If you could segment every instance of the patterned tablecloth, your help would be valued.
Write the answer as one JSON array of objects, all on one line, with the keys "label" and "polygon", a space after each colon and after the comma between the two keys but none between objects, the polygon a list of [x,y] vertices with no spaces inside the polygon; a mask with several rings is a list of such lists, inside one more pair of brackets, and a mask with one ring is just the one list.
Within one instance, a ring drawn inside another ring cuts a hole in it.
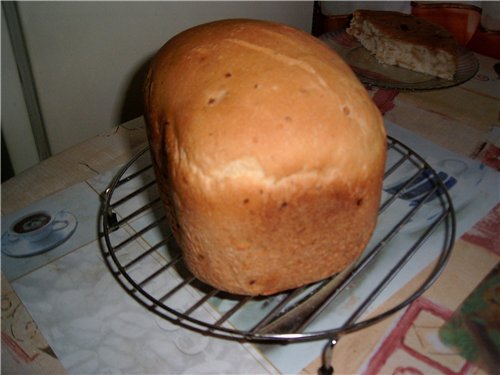
[{"label": "patterned tablecloth", "polygon": [[[143,119],[139,118],[81,144],[2,184],[2,233],[10,223],[29,213],[43,209],[51,213],[75,217],[73,232],[61,230],[59,235],[68,237],[61,245],[42,254],[23,258],[14,258],[5,254],[13,244],[7,237],[2,238],[2,374],[163,373],[316,373],[320,364],[321,342],[301,346],[289,345],[270,350],[261,346],[224,340],[191,332],[156,317],[134,301],[116,282],[103,262],[96,230],[100,196],[119,166],[146,145]],[[366,329],[342,336],[334,351],[333,362],[337,373],[444,374],[486,373],[498,368],[499,333],[498,324],[499,283],[497,266],[500,256],[500,150],[500,81],[492,67],[498,61],[478,55],[480,70],[472,80],[458,87],[435,91],[411,92],[371,89],[370,94],[384,115],[389,133],[404,140],[418,152],[437,163],[440,156],[459,160],[470,168],[485,166],[486,182],[467,193],[471,198],[457,211],[459,234],[451,258],[441,277],[422,297],[392,317]],[[398,293],[403,293],[425,275],[426,263],[421,264]]]}]

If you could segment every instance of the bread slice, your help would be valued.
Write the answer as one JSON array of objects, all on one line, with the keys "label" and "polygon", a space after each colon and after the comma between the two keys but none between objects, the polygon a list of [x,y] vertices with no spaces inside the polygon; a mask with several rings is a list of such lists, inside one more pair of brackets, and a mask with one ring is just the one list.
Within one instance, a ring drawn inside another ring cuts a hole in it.
[{"label": "bread slice", "polygon": [[459,52],[459,46],[452,34],[442,27],[428,21],[409,14],[391,11],[355,10],[349,27],[346,31],[355,38],[369,51],[374,55],[378,62],[397,66],[449,80],[453,80],[457,68]]}]

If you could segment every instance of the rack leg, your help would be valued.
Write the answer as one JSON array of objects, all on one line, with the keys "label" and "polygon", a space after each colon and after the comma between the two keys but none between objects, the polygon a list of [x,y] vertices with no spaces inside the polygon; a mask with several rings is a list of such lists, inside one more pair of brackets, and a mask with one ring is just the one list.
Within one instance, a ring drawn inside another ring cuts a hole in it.
[{"label": "rack leg", "polygon": [[334,373],[334,369],[332,364],[333,350],[336,344],[337,344],[338,339],[336,336],[331,338],[325,346],[323,350],[322,357],[322,365],[318,370],[318,375],[331,375]]}]

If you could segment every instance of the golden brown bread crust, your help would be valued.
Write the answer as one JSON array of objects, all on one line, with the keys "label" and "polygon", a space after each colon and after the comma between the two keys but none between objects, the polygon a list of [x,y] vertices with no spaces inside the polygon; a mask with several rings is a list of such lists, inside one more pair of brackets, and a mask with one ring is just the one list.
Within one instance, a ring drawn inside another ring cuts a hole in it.
[{"label": "golden brown bread crust", "polygon": [[382,118],[366,92],[347,65],[332,50],[312,36],[284,25],[254,20],[225,20],[199,26],[179,34],[164,45],[152,62],[146,84],[145,100],[149,139],[160,193],[171,219],[176,239],[183,250],[185,262],[194,275],[217,288],[237,294],[267,295],[322,279],[339,271],[355,259],[365,247],[375,226],[380,196],[386,145]]}]

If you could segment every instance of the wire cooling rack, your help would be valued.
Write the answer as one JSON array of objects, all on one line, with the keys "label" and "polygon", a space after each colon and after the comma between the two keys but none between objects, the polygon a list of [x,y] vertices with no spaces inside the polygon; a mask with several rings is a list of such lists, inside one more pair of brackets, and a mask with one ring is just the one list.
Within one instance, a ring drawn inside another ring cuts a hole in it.
[{"label": "wire cooling rack", "polygon": [[[203,333],[234,340],[271,343],[296,342],[324,339],[328,340],[323,353],[322,373],[334,372],[331,363],[332,351],[340,335],[364,328],[387,317],[406,306],[427,290],[438,277],[450,255],[455,235],[455,215],[447,187],[450,181],[445,172],[436,171],[420,156],[396,139],[388,137],[388,152],[382,197],[377,226],[371,241],[359,259],[344,271],[326,280],[268,297],[253,297],[232,295],[209,286],[196,279],[184,266],[181,251],[173,238],[159,198],[149,150],[145,149],[120,169],[104,194],[101,216],[104,258],[114,276],[130,295],[154,314],[171,322]],[[422,283],[403,287],[415,270],[426,270]]]}]

